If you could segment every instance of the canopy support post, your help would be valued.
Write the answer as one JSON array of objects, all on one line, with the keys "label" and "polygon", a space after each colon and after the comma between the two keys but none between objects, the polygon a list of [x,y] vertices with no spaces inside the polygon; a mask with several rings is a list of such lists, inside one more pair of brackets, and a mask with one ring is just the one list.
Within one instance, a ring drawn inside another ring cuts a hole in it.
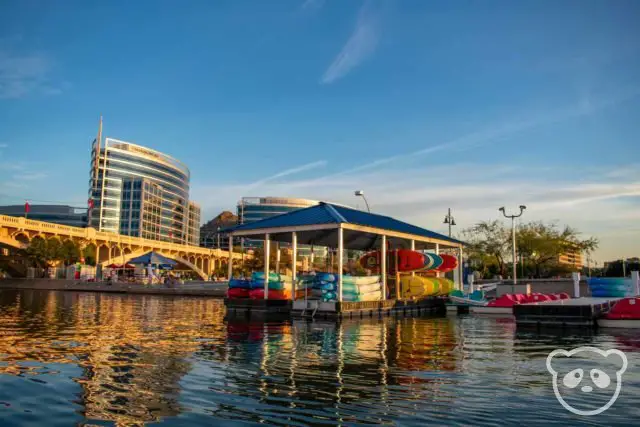
[{"label": "canopy support post", "polygon": [[[441,254],[440,253],[439,243],[435,243],[435,254],[437,255]],[[441,277],[441,275],[440,271],[436,270],[436,277]]]},{"label": "canopy support post", "polygon": [[342,304],[343,298],[343,252],[344,246],[343,235],[344,235],[342,226],[340,225],[338,229],[338,243],[337,254],[338,260],[337,258],[338,278],[338,301]]},{"label": "canopy support post", "polygon": [[233,272],[233,238],[231,234],[229,236],[228,257],[228,280],[231,281]]},{"label": "canopy support post", "polygon": [[270,235],[266,232],[264,242],[264,299],[268,301],[268,296],[269,274],[269,269],[270,247]]},{"label": "canopy support post", "polygon": [[381,287],[381,298],[383,301],[386,300],[387,275],[387,267],[386,263],[387,253],[387,240],[386,235],[382,235],[381,244],[381,261],[380,263],[381,267],[380,269],[382,278]]},{"label": "canopy support post", "polygon": [[[292,281],[291,296],[291,300],[295,300],[296,285],[297,279],[297,234],[294,230],[292,233]],[[306,288],[305,291],[306,294]]]}]

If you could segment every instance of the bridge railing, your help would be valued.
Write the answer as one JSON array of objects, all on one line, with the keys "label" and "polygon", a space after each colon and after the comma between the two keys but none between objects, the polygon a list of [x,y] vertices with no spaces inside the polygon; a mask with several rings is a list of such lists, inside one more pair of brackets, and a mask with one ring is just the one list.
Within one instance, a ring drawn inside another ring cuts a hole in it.
[{"label": "bridge railing", "polygon": [[[135,245],[180,252],[217,257],[227,257],[229,252],[218,249],[211,249],[198,246],[188,245],[161,241],[98,231],[92,228],[83,228],[27,219],[23,217],[15,217],[4,215],[0,215],[0,226],[12,227],[16,229],[47,233],[58,235],[82,238],[90,240],[102,241],[113,244],[117,243]],[[234,254],[234,257],[238,257],[242,254]]]}]

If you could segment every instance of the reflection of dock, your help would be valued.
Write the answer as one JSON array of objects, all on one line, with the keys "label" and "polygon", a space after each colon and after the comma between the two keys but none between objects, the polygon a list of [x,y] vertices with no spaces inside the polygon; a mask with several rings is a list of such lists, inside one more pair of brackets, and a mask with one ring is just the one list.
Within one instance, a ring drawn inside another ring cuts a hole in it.
[{"label": "reflection of dock", "polygon": [[609,311],[618,298],[576,298],[515,305],[513,311],[518,326],[551,327],[594,327],[596,319]]}]

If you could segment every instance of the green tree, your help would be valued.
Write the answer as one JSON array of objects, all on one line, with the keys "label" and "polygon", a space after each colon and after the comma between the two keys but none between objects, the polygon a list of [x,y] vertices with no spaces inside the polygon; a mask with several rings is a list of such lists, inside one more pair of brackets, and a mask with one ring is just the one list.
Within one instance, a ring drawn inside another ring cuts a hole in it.
[{"label": "green tree", "polygon": [[[468,244],[466,250],[470,263],[476,266],[483,276],[491,272],[492,270],[505,277],[506,266],[505,259],[509,252],[509,239],[510,233],[499,220],[493,221],[483,221],[463,231],[463,238]],[[495,265],[494,269],[490,268]]]},{"label": "green tree", "polygon": [[580,239],[580,233],[575,229],[568,226],[560,229],[553,223],[547,224],[541,221],[521,225],[517,231],[517,246],[519,254],[530,264],[536,277],[573,271],[572,267],[559,263],[560,255],[571,252],[581,253],[585,251],[592,251],[597,248],[598,242],[597,238]]}]

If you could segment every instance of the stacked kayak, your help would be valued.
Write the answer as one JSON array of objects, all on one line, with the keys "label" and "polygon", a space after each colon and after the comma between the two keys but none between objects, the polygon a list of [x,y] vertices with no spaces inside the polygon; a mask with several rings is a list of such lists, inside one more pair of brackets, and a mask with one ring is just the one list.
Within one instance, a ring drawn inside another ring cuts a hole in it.
[{"label": "stacked kayak", "polygon": [[[265,277],[264,272],[254,272],[250,280],[244,279],[234,279],[230,280],[227,295],[229,299],[247,298],[256,299],[264,299],[264,295]],[[274,273],[270,273],[267,279],[268,295],[268,299],[279,299],[284,300],[291,299],[291,292],[290,292],[292,281],[291,277]]]},{"label": "stacked kayak", "polygon": [[603,318],[598,319],[598,324],[600,327],[611,328],[640,328],[640,297],[630,297],[619,300]]},{"label": "stacked kayak", "polygon": [[[436,272],[448,272],[454,270],[458,265],[458,259],[454,256],[445,254],[439,255],[432,253],[423,253],[416,251],[405,249],[389,250],[389,259],[387,263],[387,270],[391,273],[396,273],[396,257],[397,259],[397,272],[433,271]],[[361,257],[359,261],[360,265],[364,268],[374,270],[380,270],[382,254],[380,250],[370,252]]]},{"label": "stacked kayak", "polygon": [[[316,273],[318,274],[302,276],[296,285],[296,299],[300,299],[305,298],[305,293],[307,299],[318,299],[326,302],[331,301],[336,301],[338,298],[338,276],[330,273]],[[376,301],[381,299],[381,285],[379,276],[351,276],[345,275],[343,278],[343,301]]]},{"label": "stacked kayak", "polygon": [[591,292],[592,297],[623,297],[633,295],[632,290],[632,280],[627,278],[605,277],[590,277],[587,282]]},{"label": "stacked kayak", "polygon": [[413,276],[402,276],[400,282],[400,292],[401,298],[408,298],[432,296],[441,296],[449,294],[454,288],[454,283],[450,280],[445,278]]}]

